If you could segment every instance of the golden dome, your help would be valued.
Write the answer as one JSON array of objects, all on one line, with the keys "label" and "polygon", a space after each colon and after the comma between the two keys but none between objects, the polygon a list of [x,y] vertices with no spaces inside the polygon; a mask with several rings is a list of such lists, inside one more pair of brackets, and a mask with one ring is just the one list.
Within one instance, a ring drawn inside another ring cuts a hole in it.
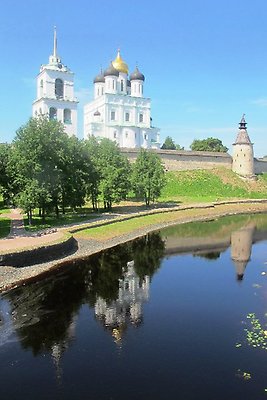
[{"label": "golden dome", "polygon": [[117,69],[120,72],[128,74],[128,66],[123,60],[121,57],[120,52],[120,50],[119,49],[117,55],[116,59],[112,62],[112,64],[116,70]]}]

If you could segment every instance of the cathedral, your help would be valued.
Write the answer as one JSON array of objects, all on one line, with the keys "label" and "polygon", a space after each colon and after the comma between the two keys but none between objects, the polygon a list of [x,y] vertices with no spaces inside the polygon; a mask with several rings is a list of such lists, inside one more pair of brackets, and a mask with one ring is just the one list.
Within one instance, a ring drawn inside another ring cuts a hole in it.
[{"label": "cathedral", "polygon": [[[98,140],[105,138],[115,141],[128,158],[132,161],[136,159],[139,148],[154,149],[159,155],[167,170],[204,169],[209,169],[218,166],[223,166],[232,170],[245,179],[255,179],[257,174],[267,171],[267,161],[260,159],[255,159],[253,151],[253,146],[248,135],[244,115],[241,120],[237,137],[233,147],[233,157],[226,153],[203,152],[181,151],[170,152],[160,149],[160,142],[159,129],[153,126],[151,115],[151,99],[144,96],[145,77],[137,66],[133,72],[129,74],[129,69],[127,64],[123,59],[119,50],[116,57],[105,70],[100,72],[94,79],[94,99],[84,106],[84,139],[95,136]],[[57,50],[57,32],[54,28],[53,51],[48,63],[41,66],[37,79],[37,96],[32,108],[33,116],[46,115],[52,120],[57,120],[63,123],[66,132],[69,136],[77,135],[77,109],[78,101],[74,94],[74,74],[67,66],[63,64]]]},{"label": "cathedral", "polygon": [[153,148],[158,149],[160,146],[159,133],[159,129],[152,126],[151,109],[151,100],[143,96],[145,76],[139,71],[138,67],[128,76],[128,66],[121,57],[119,50],[117,56],[110,66],[94,78],[94,100],[84,106],[84,135],[85,139],[92,135],[98,138],[107,138],[116,141],[120,147],[131,148]]},{"label": "cathedral", "polygon": [[[128,76],[128,66],[122,59],[119,50],[117,56],[106,70],[95,77],[94,82],[94,99],[84,107],[84,139],[94,135],[97,139],[107,138],[116,142],[120,147],[135,148],[152,148],[156,149],[160,148],[159,129],[152,126],[151,109],[151,100],[143,95],[145,76],[139,71],[138,67]],[[67,66],[62,63],[57,51],[57,36],[56,29],[54,29],[53,53],[49,58],[49,63],[41,66],[40,71],[37,77],[37,97],[33,104],[33,116],[48,115],[50,119],[55,119],[62,122],[68,135],[77,135],[77,107],[78,101],[74,95],[74,74]]]}]

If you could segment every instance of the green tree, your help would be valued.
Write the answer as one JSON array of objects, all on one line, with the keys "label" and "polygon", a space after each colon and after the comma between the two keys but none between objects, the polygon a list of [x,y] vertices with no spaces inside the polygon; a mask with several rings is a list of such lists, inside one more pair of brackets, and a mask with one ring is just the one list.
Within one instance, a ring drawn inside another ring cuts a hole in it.
[{"label": "green tree", "polygon": [[94,167],[94,174],[89,187],[89,193],[94,208],[97,208],[98,200],[100,194],[103,200],[105,209],[111,209],[114,202],[119,202],[125,199],[130,189],[130,165],[128,159],[121,153],[117,144],[109,139],[104,138],[99,142],[93,137],[87,140],[85,144],[89,153],[91,156]]},{"label": "green tree", "polygon": [[164,169],[160,159],[158,155],[145,149],[141,149],[138,155],[135,163],[133,167],[132,182],[134,191],[137,197],[143,198],[147,207],[153,201],[160,196],[161,191],[165,183]]},{"label": "green tree", "polygon": [[221,140],[216,138],[210,137],[209,138],[201,140],[199,140],[195,139],[190,146],[191,150],[196,151],[202,151],[221,152],[227,152],[228,150],[229,149],[225,146],[223,144]]},{"label": "green tree", "polygon": [[10,158],[9,167],[10,172],[13,178],[15,190],[15,198],[18,204],[31,216],[32,208],[38,207],[40,211],[40,216],[45,217],[45,213],[53,209],[58,217],[59,215],[59,207],[62,207],[63,213],[67,206],[74,208],[83,205],[86,197],[87,187],[90,183],[93,167],[87,150],[83,143],[74,137],[69,138],[65,132],[62,123],[55,121],[50,121],[44,116],[37,118],[31,118],[28,123],[17,131],[15,139],[12,146],[12,153]]},{"label": "green tree", "polygon": [[9,170],[8,166],[12,148],[10,144],[5,143],[1,143],[0,146],[0,193],[2,194],[4,202],[9,204],[12,200],[13,190],[12,183],[13,181],[11,176]]},{"label": "green tree", "polygon": [[165,140],[165,141],[161,147],[161,149],[171,150],[175,150],[176,148],[176,146],[173,140],[170,136],[167,136]]},{"label": "green tree", "polygon": [[100,192],[101,170],[99,163],[100,155],[100,146],[95,136],[89,136],[89,138],[83,143],[92,161],[93,165],[91,176],[91,179],[87,186],[87,196],[91,199],[93,210],[98,211],[98,204]]},{"label": "green tree", "polygon": [[117,144],[109,139],[102,139],[100,143],[99,151],[98,170],[101,176],[100,189],[103,198],[104,208],[111,209],[114,202],[120,202],[121,200],[125,200],[130,188],[130,165],[128,159],[121,153]]}]

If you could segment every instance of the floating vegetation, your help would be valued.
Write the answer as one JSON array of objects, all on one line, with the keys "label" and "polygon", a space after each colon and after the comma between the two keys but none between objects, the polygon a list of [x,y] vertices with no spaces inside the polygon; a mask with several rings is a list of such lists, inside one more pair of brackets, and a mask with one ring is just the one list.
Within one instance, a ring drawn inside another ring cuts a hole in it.
[{"label": "floating vegetation", "polygon": [[239,369],[238,368],[236,375],[238,377],[245,380],[250,380],[251,378],[251,374],[248,372],[242,371]]},{"label": "floating vegetation", "polygon": [[246,334],[246,338],[249,345],[255,348],[260,348],[264,350],[267,350],[267,330],[264,330],[258,318],[257,319],[255,313],[249,313],[246,318],[250,320],[251,328],[252,329],[245,329]]},{"label": "floating vegetation", "polygon": [[262,286],[258,284],[254,283],[252,286],[252,287],[257,288],[261,288]]}]

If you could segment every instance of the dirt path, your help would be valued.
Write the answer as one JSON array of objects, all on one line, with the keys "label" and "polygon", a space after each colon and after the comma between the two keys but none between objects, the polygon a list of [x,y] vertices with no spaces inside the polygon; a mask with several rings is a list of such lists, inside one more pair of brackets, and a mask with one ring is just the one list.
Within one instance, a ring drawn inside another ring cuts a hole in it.
[{"label": "dirt path", "polygon": [[23,215],[20,209],[12,209],[9,214],[2,214],[3,217],[11,218],[11,227],[9,235],[4,239],[0,239],[0,253],[5,253],[11,252],[15,250],[18,251],[24,248],[36,247],[51,243],[61,239],[65,234],[61,231],[56,231],[52,233],[42,235],[38,234],[33,234],[25,230],[24,226],[24,222]]}]

